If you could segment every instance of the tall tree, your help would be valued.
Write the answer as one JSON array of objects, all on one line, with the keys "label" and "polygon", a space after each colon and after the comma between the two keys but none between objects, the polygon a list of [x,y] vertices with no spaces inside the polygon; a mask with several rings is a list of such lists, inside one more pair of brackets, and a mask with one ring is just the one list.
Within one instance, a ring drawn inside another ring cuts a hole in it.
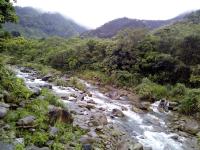
[{"label": "tall tree", "polygon": [[1,24],[5,23],[6,22],[16,22],[17,20],[17,18],[13,4],[13,2],[16,2],[16,0],[15,0],[12,2],[9,0],[0,0],[0,27],[1,29]]}]

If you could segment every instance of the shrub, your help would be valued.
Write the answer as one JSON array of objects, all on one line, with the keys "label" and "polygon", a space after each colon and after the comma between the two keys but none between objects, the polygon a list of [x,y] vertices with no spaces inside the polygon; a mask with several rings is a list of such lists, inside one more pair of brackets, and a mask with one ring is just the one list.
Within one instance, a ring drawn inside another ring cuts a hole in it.
[{"label": "shrub", "polygon": [[191,115],[199,111],[200,107],[200,89],[192,89],[190,90],[189,90],[187,94],[181,102],[180,108],[180,112],[188,115]]},{"label": "shrub", "polygon": [[178,83],[177,83],[173,89],[171,91],[171,96],[179,99],[181,98],[186,94],[187,90],[184,84]]},{"label": "shrub", "polygon": [[159,85],[155,83],[154,83],[148,79],[146,78],[145,77],[142,81],[142,83],[137,86],[136,89],[137,92],[142,98],[149,99],[153,98],[160,99],[164,97],[167,97],[168,95],[167,88],[165,86]]}]

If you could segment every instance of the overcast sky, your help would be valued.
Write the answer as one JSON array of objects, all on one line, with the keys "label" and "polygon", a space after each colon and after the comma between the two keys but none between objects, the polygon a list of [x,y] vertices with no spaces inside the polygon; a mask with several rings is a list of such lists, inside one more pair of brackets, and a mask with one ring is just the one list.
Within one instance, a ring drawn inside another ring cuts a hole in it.
[{"label": "overcast sky", "polygon": [[117,18],[124,17],[140,19],[167,19],[172,18],[182,13],[193,10],[200,9],[200,0],[17,0],[17,6],[30,6],[41,9],[45,11],[54,11],[59,12],[66,16],[71,18],[80,24],[90,28],[95,28],[100,26],[109,21]]}]

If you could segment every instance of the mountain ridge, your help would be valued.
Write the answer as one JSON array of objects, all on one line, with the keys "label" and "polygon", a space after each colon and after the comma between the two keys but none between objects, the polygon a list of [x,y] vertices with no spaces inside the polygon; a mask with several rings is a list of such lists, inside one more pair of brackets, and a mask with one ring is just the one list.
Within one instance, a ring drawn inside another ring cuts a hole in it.
[{"label": "mountain ridge", "polygon": [[19,21],[17,24],[9,23],[4,24],[4,29],[10,32],[15,31],[20,32],[23,36],[31,38],[41,38],[51,36],[57,36],[69,38],[69,37],[76,36],[85,31],[86,31],[86,28],[74,22],[73,20],[66,17],[58,13],[41,12],[34,8],[30,7],[21,7],[17,6],[15,7],[16,13],[19,17]]}]

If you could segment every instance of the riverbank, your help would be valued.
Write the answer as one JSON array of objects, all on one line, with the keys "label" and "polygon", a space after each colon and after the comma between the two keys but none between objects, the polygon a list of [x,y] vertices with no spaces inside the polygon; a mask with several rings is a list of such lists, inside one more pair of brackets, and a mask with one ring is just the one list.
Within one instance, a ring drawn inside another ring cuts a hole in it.
[{"label": "riverbank", "polygon": [[[100,137],[104,137],[103,144],[103,149],[105,149],[112,145],[116,147],[120,147],[119,144],[121,143],[125,146],[129,146],[132,144],[127,144],[127,141],[120,141],[122,134],[129,137],[124,139],[132,139],[132,142],[139,141],[144,145],[144,149],[150,148],[154,150],[159,149],[163,149],[170,146],[172,150],[173,148],[182,149],[197,149],[196,144],[197,145],[195,138],[193,140],[193,136],[188,135],[186,136],[180,135],[176,133],[171,133],[175,130],[171,130],[167,125],[168,123],[168,114],[162,113],[158,113],[156,104],[149,106],[154,111],[142,112],[136,112],[132,111],[134,107],[130,100],[124,99],[124,95],[118,95],[118,97],[114,94],[115,95],[104,95],[103,93],[99,92],[98,87],[91,85],[84,81],[80,81],[86,85],[86,89],[85,93],[78,90],[78,89],[56,86],[54,87],[52,84],[52,91],[56,94],[68,104],[70,110],[76,117],[74,124],[78,125],[88,131],[88,134],[84,138],[88,140],[93,136],[97,136],[97,140],[99,137],[99,129],[100,131]],[[116,126],[120,132],[116,133],[117,129],[114,128],[114,135],[108,133],[112,133],[113,126]],[[102,134],[102,128],[104,129],[108,128]],[[112,141],[115,145],[110,144],[109,141]],[[153,141],[158,144],[151,145]],[[113,135],[116,139],[111,139],[108,138],[113,137]],[[92,143],[99,143],[92,140]],[[110,126],[104,127],[105,124]],[[111,90],[110,92],[112,94],[114,93]],[[110,149],[115,149],[111,146]],[[94,123],[96,127],[93,128]],[[112,126],[109,125],[111,122]],[[100,118],[103,120],[98,120]],[[116,145],[116,140],[118,141]],[[105,136],[107,132],[107,136]],[[107,140],[108,142],[104,141]],[[94,137],[91,138],[94,139]]]}]

